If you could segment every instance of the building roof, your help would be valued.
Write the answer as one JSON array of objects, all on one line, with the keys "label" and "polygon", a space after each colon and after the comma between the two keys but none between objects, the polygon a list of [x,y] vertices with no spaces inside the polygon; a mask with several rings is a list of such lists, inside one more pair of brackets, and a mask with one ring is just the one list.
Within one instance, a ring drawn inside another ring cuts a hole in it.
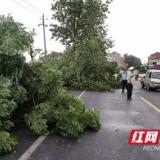
[{"label": "building roof", "polygon": [[150,60],[154,60],[152,59],[160,58],[160,53],[159,52],[155,52],[157,53],[152,54],[147,58]]}]

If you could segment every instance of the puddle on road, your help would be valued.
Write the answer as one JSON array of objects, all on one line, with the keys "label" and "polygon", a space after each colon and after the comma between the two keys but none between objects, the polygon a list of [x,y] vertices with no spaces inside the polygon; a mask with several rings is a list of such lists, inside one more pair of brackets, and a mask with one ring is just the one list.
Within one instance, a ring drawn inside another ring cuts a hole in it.
[{"label": "puddle on road", "polygon": [[[140,113],[135,111],[127,111],[111,110],[105,110],[103,111],[102,112],[102,117],[103,117],[102,122],[102,127],[106,129],[118,131],[119,130],[125,132],[129,132],[134,129],[143,129],[144,127],[140,125],[137,125],[130,121],[131,117],[136,117],[134,116],[140,115]],[[106,119],[105,117],[106,117],[108,118]],[[105,121],[103,121],[104,119],[105,119]]]},{"label": "puddle on road", "polygon": [[130,132],[131,130],[144,129],[144,127],[140,125],[136,125],[131,123],[125,124],[120,123],[117,121],[113,122],[108,122],[104,124],[102,124],[102,127],[106,129],[113,130],[117,131]]},{"label": "puddle on road", "polygon": [[134,111],[127,111],[113,110],[101,110],[101,113],[105,115],[106,117],[106,115],[109,116],[116,116],[114,115],[118,116],[116,115],[121,116],[127,115],[134,116],[138,115],[141,113]]}]

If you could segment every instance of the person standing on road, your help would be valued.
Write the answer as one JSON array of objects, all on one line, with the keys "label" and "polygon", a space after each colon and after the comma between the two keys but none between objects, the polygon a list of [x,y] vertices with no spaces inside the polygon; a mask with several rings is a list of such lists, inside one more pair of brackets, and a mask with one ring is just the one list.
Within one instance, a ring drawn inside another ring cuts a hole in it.
[{"label": "person standing on road", "polygon": [[134,67],[130,67],[129,70],[129,72],[127,74],[127,84],[128,88],[127,92],[128,90],[127,94],[127,98],[128,100],[132,100],[132,98],[130,97],[132,97],[133,83],[133,75]]},{"label": "person standing on road", "polygon": [[122,93],[124,93],[124,92],[125,87],[127,91],[127,73],[124,68],[121,76],[122,88]]}]

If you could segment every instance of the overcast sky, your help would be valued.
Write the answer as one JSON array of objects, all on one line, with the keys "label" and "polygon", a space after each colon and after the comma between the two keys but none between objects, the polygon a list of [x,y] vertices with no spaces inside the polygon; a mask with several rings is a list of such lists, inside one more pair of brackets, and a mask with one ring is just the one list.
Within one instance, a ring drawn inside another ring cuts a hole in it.
[{"label": "overcast sky", "polygon": [[[160,42],[159,38],[160,36],[160,0],[113,0],[109,8],[111,13],[108,16],[106,23],[109,27],[108,36],[114,40],[115,47],[109,51],[115,51],[123,55],[123,54],[128,53],[141,58],[142,62],[147,61],[149,55],[156,52],[160,52]],[[51,6],[52,0],[0,0],[0,14],[6,15],[11,12],[15,20],[23,23],[26,28],[31,31],[31,28],[35,28],[37,35],[35,39],[35,47],[44,49],[43,38],[43,31],[42,26],[38,27],[41,22],[40,18],[42,17],[42,11],[48,19],[45,21],[48,26],[46,29],[46,34],[47,48],[48,52],[55,51],[61,52],[65,49],[60,43],[50,39],[52,34],[49,31],[49,25],[52,23],[51,16],[54,13],[50,10]],[[40,10],[40,13],[35,11],[27,5],[24,1],[26,2],[30,2]],[[15,2],[19,3],[34,13],[31,13]]]}]

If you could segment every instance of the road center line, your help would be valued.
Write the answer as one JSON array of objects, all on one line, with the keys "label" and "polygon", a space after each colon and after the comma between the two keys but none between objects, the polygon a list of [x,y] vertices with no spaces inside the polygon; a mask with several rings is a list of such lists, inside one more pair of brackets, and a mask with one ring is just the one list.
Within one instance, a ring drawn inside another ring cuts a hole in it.
[{"label": "road center line", "polygon": [[[28,148],[25,152],[18,160],[29,160],[30,157],[34,152],[40,145],[47,137],[48,136],[42,136],[38,138],[29,148],[29,150]],[[78,97],[79,98],[83,97],[82,96],[85,92],[84,90]]]},{"label": "road center line", "polygon": [[140,97],[142,100],[150,106],[154,108],[154,109],[160,113],[160,109],[155,106],[147,100],[145,98],[141,97]]}]

